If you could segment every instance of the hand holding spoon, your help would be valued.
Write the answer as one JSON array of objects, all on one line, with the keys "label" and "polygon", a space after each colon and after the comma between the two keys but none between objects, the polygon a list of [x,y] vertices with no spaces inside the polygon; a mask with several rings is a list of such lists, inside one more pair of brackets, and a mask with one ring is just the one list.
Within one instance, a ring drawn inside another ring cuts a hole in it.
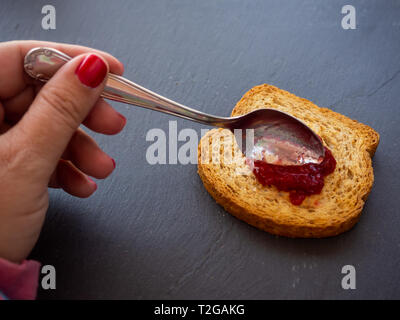
[{"label": "hand holding spoon", "polygon": [[[259,109],[244,115],[235,117],[220,117],[207,114],[185,106],[166,98],[136,84],[122,77],[109,73],[107,83],[102,95],[105,98],[165,113],[211,126],[226,128],[234,132],[242,151],[247,157],[265,161],[272,164],[289,165],[302,165],[308,163],[322,163],[325,151],[321,139],[309,127],[299,120],[283,112],[273,109]],[[24,66],[27,73],[34,78],[45,82],[49,80],[63,64],[72,58],[55,49],[38,47],[29,51],[25,57]],[[249,146],[249,139],[252,145]],[[241,136],[237,136],[238,131]]]}]

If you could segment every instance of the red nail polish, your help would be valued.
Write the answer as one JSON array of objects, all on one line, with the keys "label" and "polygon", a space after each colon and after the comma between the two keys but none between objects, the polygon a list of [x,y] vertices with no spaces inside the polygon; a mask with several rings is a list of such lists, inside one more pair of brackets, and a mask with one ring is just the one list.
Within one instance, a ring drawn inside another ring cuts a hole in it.
[{"label": "red nail polish", "polygon": [[98,190],[97,189],[97,185],[95,181],[89,177],[86,178],[92,183],[90,184],[94,185],[94,191]]},{"label": "red nail polish", "polygon": [[122,114],[118,113],[118,115],[123,121],[123,125],[125,126],[127,120]]},{"label": "red nail polish", "polygon": [[114,159],[112,157],[111,159],[113,164],[114,170],[116,167],[116,163]]},{"label": "red nail polish", "polygon": [[75,72],[81,82],[86,85],[90,87],[94,88],[102,83],[107,74],[107,67],[103,60],[94,54],[90,54],[84,58],[77,68]]}]

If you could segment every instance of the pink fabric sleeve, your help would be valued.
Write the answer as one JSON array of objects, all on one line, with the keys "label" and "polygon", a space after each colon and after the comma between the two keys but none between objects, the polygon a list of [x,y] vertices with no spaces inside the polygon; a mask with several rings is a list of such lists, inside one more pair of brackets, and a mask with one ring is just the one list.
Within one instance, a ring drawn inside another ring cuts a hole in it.
[{"label": "pink fabric sleeve", "polygon": [[0,300],[5,299],[28,300],[32,300],[36,298],[39,277],[40,263],[33,260],[26,260],[20,264],[16,264],[1,258],[0,259]]}]

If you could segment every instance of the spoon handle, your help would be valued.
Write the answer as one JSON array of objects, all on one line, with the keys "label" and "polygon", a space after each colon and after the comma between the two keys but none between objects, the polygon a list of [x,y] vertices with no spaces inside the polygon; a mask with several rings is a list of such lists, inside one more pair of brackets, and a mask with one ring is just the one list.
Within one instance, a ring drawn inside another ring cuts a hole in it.
[{"label": "spoon handle", "polygon": [[[227,127],[231,120],[230,118],[219,117],[207,114],[185,106],[155,93],[135,83],[115,74],[109,73],[105,89],[102,94],[102,97],[112,100],[133,105],[165,113],[204,124],[220,127]],[[24,66],[26,72],[33,78],[46,82],[53,76],[58,69],[72,58],[65,54],[55,49],[51,48],[38,47],[29,51],[25,57]]]}]

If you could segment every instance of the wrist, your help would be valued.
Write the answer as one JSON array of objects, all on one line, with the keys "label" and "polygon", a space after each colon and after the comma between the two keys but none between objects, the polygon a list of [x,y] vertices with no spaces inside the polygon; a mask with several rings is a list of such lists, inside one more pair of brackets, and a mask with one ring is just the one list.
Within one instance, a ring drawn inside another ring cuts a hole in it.
[{"label": "wrist", "polygon": [[0,257],[0,290],[3,294],[3,295],[9,299],[35,299],[38,283],[40,264],[39,262],[31,260],[26,260],[19,264],[11,262]]}]

